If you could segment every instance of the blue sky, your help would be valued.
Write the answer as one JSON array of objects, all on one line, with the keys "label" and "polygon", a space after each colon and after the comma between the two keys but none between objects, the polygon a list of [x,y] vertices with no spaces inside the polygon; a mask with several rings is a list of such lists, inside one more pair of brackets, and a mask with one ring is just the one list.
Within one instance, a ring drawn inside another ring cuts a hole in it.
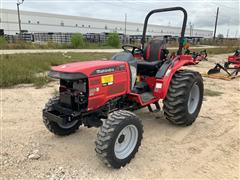
[{"label": "blue sky", "polygon": [[[142,23],[146,14],[152,9],[176,6],[183,6],[188,12],[188,23],[194,24],[194,28],[213,30],[217,7],[220,8],[217,34],[222,33],[225,37],[228,31],[229,33],[229,37],[233,37],[237,36],[240,37],[239,18],[239,0],[185,0],[183,1],[171,0],[104,0],[50,0],[25,0],[23,5],[21,5],[21,10],[43,12],[79,16],[91,17],[96,18],[116,20],[124,21],[124,14],[127,13],[128,21]],[[178,26],[181,24],[181,13],[162,13],[151,18],[150,23],[155,24]],[[16,4],[17,0],[1,0],[1,8],[10,9],[16,9]]]}]

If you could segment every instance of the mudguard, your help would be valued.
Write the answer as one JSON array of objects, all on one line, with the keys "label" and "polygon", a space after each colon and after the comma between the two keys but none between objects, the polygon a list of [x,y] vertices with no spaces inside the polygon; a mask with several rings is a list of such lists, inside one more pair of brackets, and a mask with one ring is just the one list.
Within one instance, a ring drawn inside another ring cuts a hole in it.
[{"label": "mudguard", "polygon": [[173,65],[175,63],[171,60],[168,60],[164,62],[164,63],[158,71],[156,75],[156,78],[160,79],[163,78],[169,67]]},{"label": "mudguard", "polygon": [[159,70],[156,76],[156,84],[154,92],[154,95],[158,97],[159,98],[163,99],[165,98],[168,91],[171,80],[176,71],[177,71],[183,66],[196,64],[190,55],[179,55],[181,56],[177,56],[175,59],[171,60],[165,62]]}]

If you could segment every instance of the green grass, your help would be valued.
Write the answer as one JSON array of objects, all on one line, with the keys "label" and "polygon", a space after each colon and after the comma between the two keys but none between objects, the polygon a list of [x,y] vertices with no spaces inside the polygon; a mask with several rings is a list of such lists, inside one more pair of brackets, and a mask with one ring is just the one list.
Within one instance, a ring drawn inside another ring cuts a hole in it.
[{"label": "green grass", "polygon": [[[227,46],[229,47],[225,47],[209,48],[196,48],[192,47],[192,49],[190,46],[190,51],[193,52],[198,52],[202,51],[206,49],[208,54],[210,55],[223,54],[228,53],[232,53],[232,54],[237,50],[235,49],[239,49],[240,47],[240,46]],[[170,50],[170,53],[175,52],[177,51],[175,50]]]},{"label": "green grass", "polygon": [[71,44],[60,44],[52,42],[48,42],[43,44],[34,43],[30,42],[20,41],[20,40],[14,43],[7,43],[7,42],[4,38],[0,38],[0,49],[115,49],[115,48],[108,45],[107,44],[97,43],[84,42],[84,43],[85,44],[80,47],[75,47]]},{"label": "green grass", "polygon": [[22,84],[33,84],[37,87],[40,87],[49,82],[49,80],[44,73],[49,70],[51,66],[58,65],[71,62],[80,61],[92,60],[96,59],[109,58],[113,55],[109,53],[68,53],[64,55],[60,53],[40,53],[38,54],[26,54],[4,55],[1,56],[0,67],[0,87],[2,88],[11,87],[15,85]]},{"label": "green grass", "polygon": [[[37,87],[40,87],[44,85],[49,82],[49,80],[46,75],[40,76],[39,77],[39,73],[43,73],[49,70],[51,66],[72,62],[77,61],[82,61],[98,59],[105,58],[109,58],[113,55],[110,53],[67,53],[64,55],[61,53],[41,53],[37,54],[25,54],[3,55],[1,56],[0,65],[0,88],[11,87],[20,84],[33,84]],[[237,47],[227,47],[225,48],[216,48],[207,50],[210,55],[212,54],[233,53]],[[199,52],[202,49],[190,49],[193,51]]]},{"label": "green grass", "polygon": [[213,97],[214,96],[220,96],[224,93],[223,92],[215,91],[209,89],[205,89],[204,92],[204,96],[209,96]]},{"label": "green grass", "polygon": [[[232,54],[237,50],[235,49],[239,49],[239,48],[238,46],[228,46],[230,47],[218,48],[209,48],[207,49],[207,53],[211,55],[219,54],[232,53]],[[203,49],[193,49],[192,51],[200,52],[201,50],[205,50]]]},{"label": "green grass", "polygon": [[222,39],[215,39],[217,40],[209,39],[204,39],[206,40],[201,40],[200,44],[202,45],[206,45],[221,46],[239,46],[240,42],[239,40]]}]

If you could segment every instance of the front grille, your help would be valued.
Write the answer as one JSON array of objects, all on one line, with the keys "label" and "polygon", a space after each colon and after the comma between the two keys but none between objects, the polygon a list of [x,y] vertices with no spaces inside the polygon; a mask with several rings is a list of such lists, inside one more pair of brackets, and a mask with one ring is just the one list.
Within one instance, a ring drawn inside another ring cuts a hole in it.
[{"label": "front grille", "polygon": [[71,107],[72,103],[72,98],[70,94],[64,93],[60,93],[60,103],[66,106]]},{"label": "front grille", "polygon": [[69,108],[76,111],[87,108],[88,98],[87,83],[87,79],[84,79],[76,81],[69,81],[61,79],[60,82],[60,89],[59,87],[60,93],[60,102],[63,107]]}]

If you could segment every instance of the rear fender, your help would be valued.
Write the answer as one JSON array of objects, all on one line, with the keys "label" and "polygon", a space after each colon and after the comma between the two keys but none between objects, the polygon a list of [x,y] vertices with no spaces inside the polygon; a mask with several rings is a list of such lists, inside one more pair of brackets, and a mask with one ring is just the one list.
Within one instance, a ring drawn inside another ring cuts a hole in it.
[{"label": "rear fender", "polygon": [[[164,99],[165,98],[168,91],[171,80],[174,74],[183,66],[191,65],[195,65],[196,64],[193,59],[190,55],[180,55],[182,56],[178,56],[170,62],[165,62],[165,67],[164,64],[160,70],[158,70],[163,72],[159,72],[159,76],[156,75],[156,83],[154,91],[154,95],[160,99]],[[160,76],[161,75],[163,76]]]}]

